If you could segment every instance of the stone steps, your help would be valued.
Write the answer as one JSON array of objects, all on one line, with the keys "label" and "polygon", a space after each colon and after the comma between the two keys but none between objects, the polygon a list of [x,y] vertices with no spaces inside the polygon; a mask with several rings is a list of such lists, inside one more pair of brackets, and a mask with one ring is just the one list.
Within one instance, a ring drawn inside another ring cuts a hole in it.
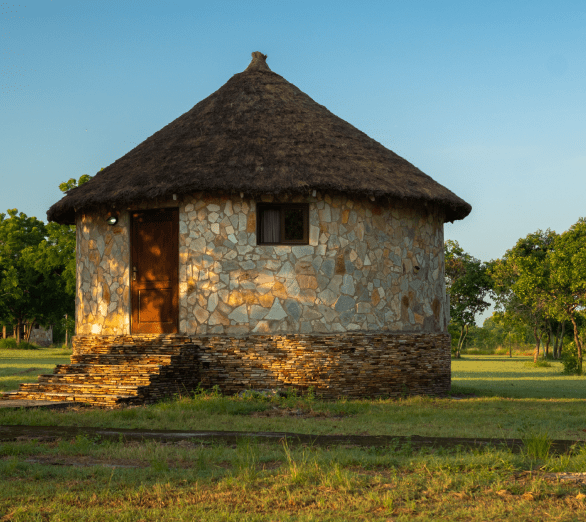
[{"label": "stone steps", "polygon": [[119,376],[141,374],[139,375],[154,374],[159,373],[160,365],[131,365],[133,366],[107,365],[77,364],[72,365],[57,365],[54,371],[54,374],[83,374],[99,376],[99,375],[104,374]]},{"label": "stone steps", "polygon": [[119,395],[122,393],[129,396],[138,396],[140,386],[129,386],[101,384],[84,384],[62,383],[22,383],[18,391],[26,393],[31,392],[54,393],[76,394],[87,395]]},{"label": "stone steps", "polygon": [[188,342],[188,338],[157,336],[94,337],[83,337],[77,345],[74,337],[74,353],[69,364],[56,366],[52,374],[40,375],[37,383],[22,383],[18,391],[1,395],[0,400],[16,400],[71,401],[109,407],[132,403],[136,404],[154,402],[168,396],[193,390],[199,382],[198,346]]},{"label": "stone steps", "polygon": [[3,395],[0,400],[31,400],[61,402],[67,401],[83,403],[98,406],[113,407],[122,404],[135,404],[141,402],[137,396],[114,395],[100,395],[73,393],[55,393],[38,391],[24,392],[18,391],[16,392],[10,392]]},{"label": "stone steps", "polygon": [[102,365],[134,365],[138,364],[157,365],[167,365],[171,363],[173,355],[167,355],[117,354],[85,354],[81,355],[71,355],[71,364]]},{"label": "stone steps", "polygon": [[81,373],[62,373],[60,374],[49,374],[39,375],[38,383],[56,383],[79,384],[99,384],[127,386],[145,386],[149,384],[151,374],[133,373],[115,374],[105,374],[101,373],[97,374]]},{"label": "stone steps", "polygon": [[86,355],[129,355],[133,356],[138,355],[152,355],[156,356],[169,355],[174,355],[180,353],[185,344],[155,344],[149,345],[125,344],[117,344],[113,345],[107,346],[100,345],[84,347],[83,354]]}]

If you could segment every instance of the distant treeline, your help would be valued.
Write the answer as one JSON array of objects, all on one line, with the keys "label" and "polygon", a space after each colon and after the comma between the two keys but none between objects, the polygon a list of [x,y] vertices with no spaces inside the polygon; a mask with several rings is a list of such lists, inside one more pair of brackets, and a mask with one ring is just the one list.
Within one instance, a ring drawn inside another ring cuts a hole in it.
[{"label": "distant treeline", "polygon": [[[583,346],[586,329],[586,220],[581,218],[570,229],[560,234],[550,230],[538,231],[518,240],[515,246],[507,251],[502,258],[486,262],[477,259],[464,251],[457,242],[448,240],[445,244],[446,285],[450,298],[451,322],[449,328],[452,334],[455,354],[458,358],[464,346],[492,347],[533,342],[535,362],[543,345],[543,353],[558,358],[562,357],[564,346],[568,345],[566,357],[574,357],[575,361],[569,365],[575,373],[582,373]],[[496,312],[480,327],[475,327],[475,318],[490,306],[489,297],[496,303]]]}]

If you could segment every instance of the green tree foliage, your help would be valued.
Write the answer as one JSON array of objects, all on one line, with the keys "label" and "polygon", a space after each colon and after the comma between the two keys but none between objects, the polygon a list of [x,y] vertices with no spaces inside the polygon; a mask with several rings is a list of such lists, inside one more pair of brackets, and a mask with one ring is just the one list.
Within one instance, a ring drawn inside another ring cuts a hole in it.
[{"label": "green tree foliage", "polygon": [[67,193],[68,191],[78,187],[82,185],[88,181],[93,177],[84,173],[77,181],[75,178],[71,178],[67,181],[60,184],[59,188],[63,193]]},{"label": "green tree foliage", "polygon": [[497,307],[497,318],[504,324],[512,327],[523,324],[528,324],[532,327],[536,343],[534,353],[534,360],[537,361],[542,337],[546,334],[551,337],[552,328],[555,321],[555,316],[551,311],[552,296],[554,291],[551,278],[551,265],[549,255],[553,249],[557,237],[556,233],[548,229],[544,232],[540,230],[520,239],[512,249],[508,250],[503,258],[492,263],[490,272],[493,282]]},{"label": "green tree foliage", "polygon": [[446,288],[450,296],[450,312],[452,325],[459,329],[459,337],[455,351],[458,359],[470,327],[474,324],[476,315],[487,309],[491,304],[485,300],[491,290],[492,282],[487,270],[487,265],[464,251],[456,241],[448,240],[444,244]]},{"label": "green tree foliage", "polygon": [[577,357],[577,364],[576,373],[582,374],[583,342],[583,337],[580,333],[579,315],[586,307],[586,218],[581,218],[570,229],[556,238],[555,246],[549,256],[551,281],[553,289],[550,304],[550,310],[561,320],[568,320],[572,322],[574,333],[574,341]]},{"label": "green tree foliage", "polygon": [[[75,261],[75,226],[61,225],[54,223],[46,224],[34,217],[29,217],[15,208],[0,214],[0,324],[15,327],[18,340],[23,326],[29,337],[33,324],[38,323],[45,326],[62,324],[65,314],[74,317],[75,276],[76,272]],[[78,180],[72,179],[60,185],[60,189],[64,192],[81,185],[92,178],[84,174]]]},{"label": "green tree foliage", "polygon": [[19,212],[15,209],[10,209],[7,214],[0,214],[0,322],[5,325],[16,325],[16,332],[19,339],[22,326],[25,325],[29,336],[33,323],[48,325],[60,319],[60,315],[65,310],[73,311],[73,306],[67,306],[72,300],[72,295],[68,288],[67,278],[64,274],[67,261],[74,255],[75,243],[72,250],[68,244],[62,244],[54,227],[47,227],[42,221]]}]

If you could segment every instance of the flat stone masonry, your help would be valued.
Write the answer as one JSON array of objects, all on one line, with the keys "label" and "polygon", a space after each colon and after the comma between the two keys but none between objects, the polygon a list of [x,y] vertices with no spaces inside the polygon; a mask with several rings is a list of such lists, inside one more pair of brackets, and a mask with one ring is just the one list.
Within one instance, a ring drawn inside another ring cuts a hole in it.
[{"label": "flat stone masonry", "polygon": [[[392,202],[318,194],[314,196],[264,196],[255,200],[234,195],[193,194],[174,201],[147,201],[141,208],[177,207],[179,211],[179,333],[192,336],[225,335],[235,337],[244,335],[335,334],[373,331],[446,333],[449,319],[445,293],[443,247],[443,212],[433,206],[398,201]],[[76,330],[79,335],[130,335],[130,209],[121,210],[116,226],[106,225],[107,209],[77,217],[77,265]],[[306,203],[309,207],[309,245],[258,245],[256,236],[257,202]]]},{"label": "flat stone masonry", "polygon": [[217,385],[224,393],[232,394],[247,389],[294,389],[304,392],[311,387],[317,395],[327,398],[350,398],[428,394],[444,394],[450,391],[451,375],[450,334],[394,334],[386,332],[360,333],[335,335],[293,335],[251,336],[240,338],[216,337],[192,338],[192,342],[199,345],[200,383],[206,389]]},{"label": "flat stone masonry", "polygon": [[385,332],[369,332],[332,335],[304,334],[233,337],[222,336],[192,337],[173,335],[102,336],[76,336],[73,341],[74,349],[70,364],[57,366],[52,375],[40,375],[38,383],[22,383],[19,391],[2,395],[0,400],[16,399],[84,402],[95,405],[112,406],[123,403],[150,403],[175,394],[188,393],[200,386],[207,389],[217,386],[223,393],[232,394],[249,389],[258,390],[268,389],[295,390],[304,393],[312,389],[316,395],[332,399],[429,394],[438,395],[447,393],[451,386],[450,336],[446,334],[397,334]]}]

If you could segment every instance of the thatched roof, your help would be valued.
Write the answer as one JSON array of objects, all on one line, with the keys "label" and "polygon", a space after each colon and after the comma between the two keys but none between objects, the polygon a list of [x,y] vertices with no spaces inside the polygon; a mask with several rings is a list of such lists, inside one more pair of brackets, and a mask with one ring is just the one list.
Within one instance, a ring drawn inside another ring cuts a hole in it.
[{"label": "thatched roof", "polygon": [[461,219],[469,214],[471,206],[408,162],[326,109],[268,67],[265,55],[255,51],[252,61],[246,70],[233,76],[225,85],[106,168],[81,187],[73,189],[47,212],[48,219],[62,223],[74,223],[75,212],[108,206],[120,208],[150,199],[167,197],[198,191],[244,193],[249,196],[264,194],[307,194],[314,190],[330,193],[349,193],[360,196],[429,202],[444,207],[446,221]]}]

